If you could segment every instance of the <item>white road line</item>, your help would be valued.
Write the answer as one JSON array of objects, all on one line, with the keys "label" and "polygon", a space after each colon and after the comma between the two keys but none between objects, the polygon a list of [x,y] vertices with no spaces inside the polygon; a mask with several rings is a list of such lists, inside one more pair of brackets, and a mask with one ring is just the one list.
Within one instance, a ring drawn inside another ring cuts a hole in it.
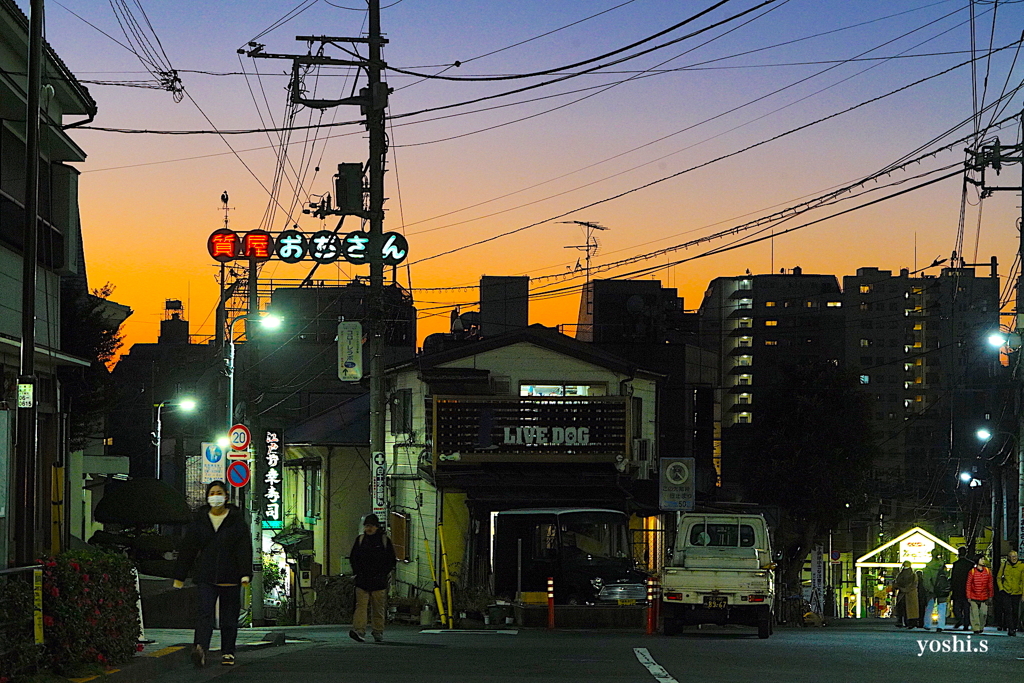
[{"label": "white road line", "polygon": [[678,683],[677,679],[672,676],[660,665],[651,656],[647,648],[633,648],[634,652],[637,658],[648,670],[659,683]]}]

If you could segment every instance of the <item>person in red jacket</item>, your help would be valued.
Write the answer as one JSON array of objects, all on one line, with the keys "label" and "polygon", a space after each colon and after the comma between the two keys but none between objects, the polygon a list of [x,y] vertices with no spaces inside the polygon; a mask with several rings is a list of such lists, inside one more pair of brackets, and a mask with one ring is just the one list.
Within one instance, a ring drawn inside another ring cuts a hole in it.
[{"label": "person in red jacket", "polygon": [[966,589],[967,597],[970,603],[970,617],[972,629],[975,634],[981,634],[987,622],[988,606],[994,594],[994,584],[992,572],[988,568],[988,560],[982,556],[978,558],[977,565],[968,574]]}]

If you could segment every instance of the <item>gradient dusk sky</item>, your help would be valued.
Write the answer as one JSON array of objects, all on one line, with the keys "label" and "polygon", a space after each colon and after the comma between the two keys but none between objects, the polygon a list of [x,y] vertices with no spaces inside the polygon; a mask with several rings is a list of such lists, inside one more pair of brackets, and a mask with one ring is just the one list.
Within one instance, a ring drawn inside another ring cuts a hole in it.
[{"label": "gradient dusk sky", "polygon": [[[696,308],[713,277],[802,267],[804,273],[853,274],[858,267],[919,268],[951,255],[963,226],[963,253],[969,263],[998,256],[1001,276],[1009,274],[1016,249],[1020,194],[1005,191],[985,200],[980,222],[978,189],[968,188],[962,224],[963,176],[955,174],[978,116],[984,137],[1014,144],[1021,138],[1017,120],[984,129],[1021,111],[1024,56],[1017,58],[1024,8],[1020,2],[833,0],[730,0],[694,22],[600,63],[655,47],[721,21],[719,26],[637,58],[515,95],[394,120],[390,125],[385,228],[408,235],[411,265],[398,273],[421,309],[420,334],[446,330],[451,305],[474,302],[479,275],[572,275],[585,236],[581,227],[559,221],[594,221],[606,226],[593,266],[669,248],[786,209],[928,152],[936,153],[839,196],[836,201],[784,221],[604,271],[594,277],[619,276],[656,265],[663,269],[637,274],[679,289],[687,309]],[[328,192],[337,163],[366,161],[366,138],[361,125],[291,131],[277,208],[268,209],[282,133],[164,135],[84,130],[70,132],[90,156],[81,167],[80,202],[90,285],[115,284],[113,299],[136,310],[126,325],[129,343],[156,341],[165,298],[185,300],[193,334],[212,335],[217,269],[205,249],[208,234],[222,225],[221,191],[229,191],[232,229],[321,229],[320,221],[295,211],[313,195]],[[363,0],[127,1],[136,19],[148,22],[188,94],[177,104],[169,92],[124,85],[152,79],[127,41],[107,0],[47,0],[46,38],[99,102],[95,127],[159,131],[249,130],[285,124],[288,61],[252,60],[235,52],[252,40],[271,53],[304,53],[296,35],[356,36],[367,30]],[[411,71],[461,77],[523,73],[562,67],[610,52],[653,35],[711,6],[713,1],[382,0],[387,64]],[[553,77],[479,82],[430,80],[389,72],[391,116],[501,93]],[[531,322],[575,324],[582,278],[537,281],[557,294],[531,300]],[[771,235],[943,176],[953,177],[890,200],[745,247],[692,259],[743,239]],[[308,75],[305,85],[320,98],[350,94],[354,76],[341,68]],[[321,113],[298,108],[294,125],[357,120],[357,108],[341,107]],[[302,278],[310,267],[271,262],[263,268],[263,278]],[[349,278],[369,270],[344,264],[319,269],[317,278]],[[435,258],[423,259],[535,223],[535,227]],[[997,180],[1019,186],[1020,167],[1010,167]]]}]

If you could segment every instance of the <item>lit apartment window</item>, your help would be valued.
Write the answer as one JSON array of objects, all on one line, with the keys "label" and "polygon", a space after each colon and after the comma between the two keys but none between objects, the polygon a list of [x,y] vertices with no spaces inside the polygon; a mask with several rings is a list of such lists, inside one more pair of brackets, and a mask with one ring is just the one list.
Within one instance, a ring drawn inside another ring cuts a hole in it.
[{"label": "lit apartment window", "polygon": [[753,344],[753,338],[749,336],[744,336],[739,338],[738,343],[739,347],[751,347]]},{"label": "lit apartment window", "polygon": [[915,331],[922,331],[924,327],[923,323],[919,322],[914,324],[913,329]]},{"label": "lit apartment window", "polygon": [[738,328],[753,328],[753,319],[745,317],[739,319],[738,324]]},{"label": "lit apartment window", "polygon": [[765,303],[765,307],[774,307],[776,306],[776,302],[774,301],[766,301]]},{"label": "lit apartment window", "polygon": [[748,374],[739,375],[739,376],[737,381],[738,385],[752,385],[752,375]]},{"label": "lit apartment window", "polygon": [[871,292],[871,285],[860,285],[859,288],[859,292],[863,294],[866,294]]},{"label": "lit apartment window", "polygon": [[742,366],[752,366],[752,356],[748,355],[743,355],[738,357],[737,358],[737,365]]},{"label": "lit apartment window", "polygon": [[840,301],[830,301],[826,303],[827,307],[840,307],[842,306],[842,302]]},{"label": "lit apartment window", "polygon": [[868,375],[860,375],[860,384],[865,385],[870,383],[870,376]]},{"label": "lit apartment window", "polygon": [[750,405],[752,398],[751,394],[747,393],[743,393],[738,396],[738,404],[745,404]]},{"label": "lit apartment window", "polygon": [[774,327],[778,325],[778,320],[766,320],[764,324],[768,327]]},{"label": "lit apartment window", "polygon": [[818,307],[818,302],[809,300],[805,302],[805,306],[808,308],[813,308]]},{"label": "lit apartment window", "polygon": [[777,346],[779,341],[775,340],[765,340],[765,346]]},{"label": "lit apartment window", "polygon": [[860,341],[860,346],[863,347],[867,347],[871,346],[871,339],[861,338]]}]

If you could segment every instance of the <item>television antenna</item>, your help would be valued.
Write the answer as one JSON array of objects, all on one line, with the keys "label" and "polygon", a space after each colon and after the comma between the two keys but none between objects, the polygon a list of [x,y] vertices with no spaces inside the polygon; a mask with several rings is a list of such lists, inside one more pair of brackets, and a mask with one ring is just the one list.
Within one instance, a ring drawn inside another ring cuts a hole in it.
[{"label": "television antenna", "polygon": [[[561,221],[561,223],[568,224],[575,224],[583,227],[586,231],[585,245],[572,245],[566,246],[563,248],[580,250],[585,252],[585,274],[587,286],[590,282],[590,276],[591,260],[592,256],[596,255],[600,248],[600,243],[598,239],[594,234],[594,231],[606,231],[610,229],[595,222],[585,221]],[[577,271],[581,269],[578,259],[575,271]]]}]

